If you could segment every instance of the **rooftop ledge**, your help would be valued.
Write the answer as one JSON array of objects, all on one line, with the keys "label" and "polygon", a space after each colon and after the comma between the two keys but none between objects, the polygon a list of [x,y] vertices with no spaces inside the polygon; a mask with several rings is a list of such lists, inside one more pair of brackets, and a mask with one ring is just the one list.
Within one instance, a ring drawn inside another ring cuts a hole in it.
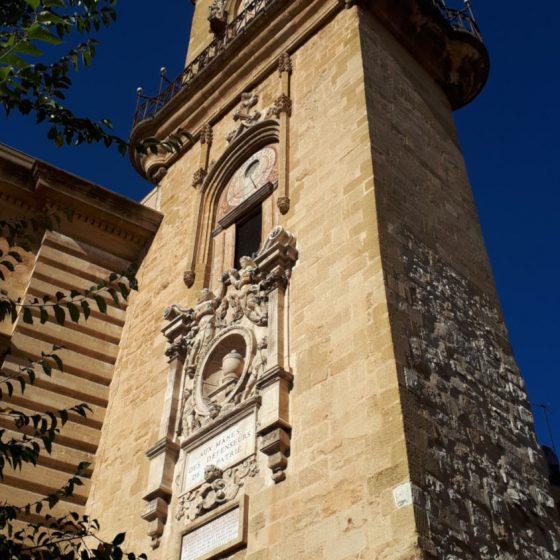
[{"label": "rooftop ledge", "polygon": [[[462,9],[451,8],[445,0],[339,0],[341,7],[357,4],[370,11],[395,35],[429,72],[446,93],[453,109],[458,109],[473,100],[483,88],[489,74],[489,57],[468,2]],[[270,19],[265,17],[291,0],[254,0],[239,16],[229,23],[223,37],[217,38],[188,65],[183,72],[172,81],[155,97],[139,97],[133,125],[155,116],[182,91],[186,89],[202,74],[206,74],[227,51],[235,49],[241,37],[256,28],[259,20]]]},{"label": "rooftop ledge", "polygon": [[[390,31],[443,89],[453,109],[458,109],[473,100],[484,87],[489,73],[489,57],[468,3],[463,9],[450,8],[451,1],[463,6],[462,0],[395,0],[254,0],[239,16],[227,25],[222,37],[216,39],[190,63],[180,75],[155,97],[140,96],[130,140],[132,145],[146,137],[155,137],[161,140],[182,126],[197,138],[204,124],[216,122],[235,106],[242,92],[253,87],[276,69],[278,56],[285,52],[293,53],[344,8],[356,5],[363,12],[368,12]],[[156,184],[180,154],[139,155],[135,150],[129,150],[130,161],[137,172]],[[193,144],[187,141],[181,153]],[[246,41],[249,33],[252,41]]]}]

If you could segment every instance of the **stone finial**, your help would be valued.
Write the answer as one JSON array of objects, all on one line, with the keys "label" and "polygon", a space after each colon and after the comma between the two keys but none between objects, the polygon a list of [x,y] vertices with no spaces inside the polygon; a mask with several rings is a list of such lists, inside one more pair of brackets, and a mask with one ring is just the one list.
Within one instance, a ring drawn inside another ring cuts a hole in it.
[{"label": "stone finial", "polygon": [[291,74],[293,68],[291,58],[289,54],[286,52],[279,56],[278,63],[278,69],[280,74],[285,73]]},{"label": "stone finial", "polygon": [[278,118],[283,112],[290,118],[292,111],[292,101],[290,97],[285,94],[281,94],[275,101],[274,105],[269,109],[266,114],[266,118]]},{"label": "stone finial", "polygon": [[195,189],[196,188],[202,185],[206,177],[207,173],[203,168],[198,168],[193,175],[192,185]]},{"label": "stone finial", "polygon": [[277,201],[277,206],[281,214],[283,215],[287,214],[290,208],[290,201],[289,197],[279,197]]},{"label": "stone finial", "polygon": [[188,288],[190,288],[194,285],[195,277],[195,272],[191,270],[186,270],[183,275],[183,280],[185,284]]},{"label": "stone finial", "polygon": [[200,136],[200,140],[201,144],[204,144],[211,145],[213,141],[213,130],[211,125],[210,124],[206,124],[201,130]]}]

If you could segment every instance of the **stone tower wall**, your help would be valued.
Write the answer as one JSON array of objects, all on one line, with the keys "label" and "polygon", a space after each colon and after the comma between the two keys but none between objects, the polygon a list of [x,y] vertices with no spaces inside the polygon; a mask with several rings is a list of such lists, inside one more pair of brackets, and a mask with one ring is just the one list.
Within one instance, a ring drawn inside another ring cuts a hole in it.
[{"label": "stone tower wall", "polygon": [[[295,380],[291,395],[292,447],[285,481],[275,486],[266,474],[266,457],[259,458],[262,474],[244,485],[249,498],[249,547],[230,557],[241,560],[288,559],[415,558],[417,541],[413,509],[408,501],[396,506],[393,490],[410,480],[377,232],[370,145],[357,10],[344,10],[293,54],[292,94],[294,106],[291,131],[290,172],[292,211],[278,221],[297,237],[300,256],[290,284],[290,361]],[[167,378],[162,312],[170,303],[193,304],[202,286],[202,271],[198,271],[196,285],[188,291],[182,281],[195,192],[190,185],[200,152],[197,145],[172,167],[159,186],[159,210],[166,216],[139,273],[140,291],[130,303],[130,314],[118,360],[88,509],[110,531],[125,530],[135,550],[148,550],[147,524],[140,519],[149,466],[143,453],[156,441]],[[183,526],[173,519],[178,504],[174,496],[161,546],[150,554],[151,559],[178,558],[179,536]],[[271,106],[280,89],[277,71],[252,90],[259,95],[259,109]],[[215,125],[211,159],[218,158],[226,146],[225,137],[234,125],[230,114]]]},{"label": "stone tower wall", "polygon": [[[553,518],[526,400],[508,344],[447,98],[417,62],[379,25],[357,6],[343,11],[338,2],[325,2],[332,15],[291,49],[292,64],[289,166],[291,210],[272,219],[297,237],[299,257],[289,284],[289,361],[295,381],[290,395],[291,449],[285,480],[275,485],[268,474],[265,455],[258,453],[259,475],[246,481],[242,491],[249,497],[248,547],[228,557],[237,560],[329,560],[447,558],[554,558],[553,530],[541,538],[537,512],[552,525]],[[162,313],[169,304],[194,305],[207,277],[206,262],[198,267],[194,286],[189,291],[183,282],[196,204],[193,175],[200,166],[201,143],[197,143],[169,167],[153,198],[165,217],[139,273],[140,291],[131,301],[109,401],[88,507],[110,535],[125,529],[130,548],[148,551],[147,523],[141,519],[150,465],[144,454],[157,441],[168,376]],[[282,91],[276,67],[262,79],[267,55],[260,49],[252,73],[242,57],[232,59],[215,87],[223,88],[241,74],[246,81],[223,93],[217,108],[208,103],[195,107],[186,128],[199,130],[211,120],[214,134],[209,160],[217,160],[227,147],[225,138],[235,125],[232,115],[242,90],[259,95],[258,110],[266,111]],[[175,519],[179,497],[173,493],[160,546],[149,554],[152,560],[177,560],[184,521]],[[197,4],[191,46],[192,54],[205,42],[207,1]],[[298,30],[306,28],[312,9],[288,23]],[[533,524],[532,535],[517,515],[523,510]],[[271,41],[268,48],[276,52],[284,46]]]},{"label": "stone tower wall", "polygon": [[530,406],[508,340],[448,102],[437,87],[374,19],[363,14],[361,25],[375,184],[383,263],[398,370],[412,478],[417,488],[416,508],[422,548],[432,558],[488,559],[505,558],[558,558],[558,519],[534,430]]}]

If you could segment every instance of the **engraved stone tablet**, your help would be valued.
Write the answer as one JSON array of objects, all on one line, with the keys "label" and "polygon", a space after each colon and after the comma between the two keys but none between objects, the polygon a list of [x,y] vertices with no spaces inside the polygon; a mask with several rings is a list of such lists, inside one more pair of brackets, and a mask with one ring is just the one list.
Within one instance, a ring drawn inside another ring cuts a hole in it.
[{"label": "engraved stone tablet", "polygon": [[240,519],[241,511],[239,507],[235,508],[190,532],[184,535],[182,539],[181,552],[180,560],[197,560],[207,557],[214,551],[222,550],[230,544],[234,544],[240,540]]},{"label": "engraved stone tablet", "polygon": [[204,472],[206,467],[210,465],[216,466],[223,470],[240,462],[255,452],[255,415],[251,414],[229,427],[209,440],[188,452],[183,482],[183,491],[189,490],[204,482]]}]

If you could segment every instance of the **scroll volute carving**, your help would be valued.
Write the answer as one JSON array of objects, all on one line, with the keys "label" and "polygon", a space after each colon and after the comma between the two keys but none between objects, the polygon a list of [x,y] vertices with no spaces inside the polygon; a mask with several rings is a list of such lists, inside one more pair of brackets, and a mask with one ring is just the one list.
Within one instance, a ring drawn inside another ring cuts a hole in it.
[{"label": "scroll volute carving", "polygon": [[295,238],[281,227],[275,227],[254,259],[241,258],[240,268],[224,271],[217,291],[202,290],[195,306],[190,308],[173,305],[165,311],[166,326],[162,331],[168,342],[166,353],[169,361],[168,386],[160,428],[161,439],[147,453],[150,460],[149,487],[144,497],[147,503],[143,517],[149,522],[149,532],[154,547],[158,546],[167,519],[173,493],[180,488],[181,474],[177,472],[186,448],[194,448],[213,434],[229,428],[239,419],[254,415],[257,427],[254,452],[244,455],[242,463],[233,463],[223,471],[211,464],[201,485],[190,486],[179,497],[175,519],[191,520],[238,495],[246,479],[257,476],[257,452],[267,455],[272,479],[277,483],[284,480],[289,457],[291,432],[288,404],[292,375],[285,360],[288,347],[286,289],[298,255]]},{"label": "scroll volute carving", "polygon": [[233,269],[224,272],[217,294],[204,288],[194,308],[186,310],[174,305],[167,313],[167,317],[185,326],[185,332],[169,346],[168,355],[175,355],[178,346],[184,353],[185,364],[184,368],[183,393],[177,434],[183,438],[191,437],[198,430],[250,398],[259,395],[259,381],[265,377],[270,366],[283,368],[282,341],[278,340],[285,330],[277,323],[285,323],[281,298],[285,297],[284,290],[297,257],[294,237],[279,226],[268,237],[262,249],[254,260],[248,257],[242,257],[239,270]]}]

